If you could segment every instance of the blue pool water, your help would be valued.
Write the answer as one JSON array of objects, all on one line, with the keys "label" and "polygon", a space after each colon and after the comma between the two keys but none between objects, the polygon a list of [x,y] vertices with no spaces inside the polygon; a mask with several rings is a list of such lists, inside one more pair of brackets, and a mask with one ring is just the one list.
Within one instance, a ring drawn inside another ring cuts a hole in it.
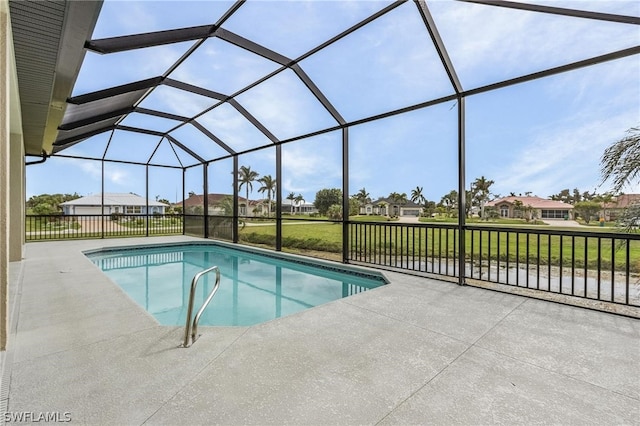
[{"label": "blue pool water", "polygon": [[[162,325],[183,325],[185,321],[191,281],[196,273],[215,265],[219,266],[221,274],[220,288],[200,319],[200,325],[228,326],[233,325],[243,326],[256,324],[284,316],[315,306],[383,285],[387,282],[382,275],[340,270],[339,266],[314,265],[313,261],[287,260],[277,255],[263,255],[244,249],[233,249],[217,245],[207,244],[108,250],[86,254],[112,280],[119,285],[127,294],[156,318]],[[203,275],[198,284],[194,310],[199,308],[215,284],[215,273]]]}]

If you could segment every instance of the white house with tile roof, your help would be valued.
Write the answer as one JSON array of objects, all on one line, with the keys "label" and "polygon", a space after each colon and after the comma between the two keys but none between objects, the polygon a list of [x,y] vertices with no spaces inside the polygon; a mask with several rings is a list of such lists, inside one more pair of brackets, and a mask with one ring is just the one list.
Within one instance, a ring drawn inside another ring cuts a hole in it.
[{"label": "white house with tile roof", "polygon": [[103,193],[105,194],[98,193],[62,203],[60,205],[65,215],[90,215],[94,214],[98,215],[103,214],[107,215],[117,213],[121,214],[142,215],[147,215],[147,205],[149,214],[164,214],[168,205],[157,201],[148,200],[138,195],[130,193]]}]

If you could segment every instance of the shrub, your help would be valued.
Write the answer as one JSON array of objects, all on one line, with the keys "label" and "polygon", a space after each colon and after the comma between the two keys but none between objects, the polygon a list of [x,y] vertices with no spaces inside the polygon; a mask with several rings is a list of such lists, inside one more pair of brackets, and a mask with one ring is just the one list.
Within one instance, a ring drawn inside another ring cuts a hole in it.
[{"label": "shrub", "polygon": [[328,215],[329,219],[336,220],[341,220],[343,216],[342,213],[342,206],[338,204],[334,204],[329,207],[329,208],[327,212],[327,217]]}]

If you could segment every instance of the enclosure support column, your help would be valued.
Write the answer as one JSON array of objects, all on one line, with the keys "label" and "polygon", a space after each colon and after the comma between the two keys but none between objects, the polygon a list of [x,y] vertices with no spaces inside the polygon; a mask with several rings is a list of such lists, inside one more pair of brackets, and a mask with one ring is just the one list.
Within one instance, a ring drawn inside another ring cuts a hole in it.
[{"label": "enclosure support column", "polygon": [[460,285],[465,285],[466,267],[465,263],[466,253],[466,198],[465,175],[465,98],[461,95],[458,99],[458,191],[458,279]]},{"label": "enclosure support column", "polygon": [[276,251],[281,251],[282,247],[282,222],[281,218],[282,194],[280,188],[280,182],[282,182],[282,151],[281,146],[279,143],[276,147],[276,206],[276,245],[275,247]]},{"label": "enclosure support column", "polygon": [[146,207],[146,237],[149,237],[149,219],[150,221],[149,214],[150,210],[149,209],[149,166],[148,163],[145,167],[146,174],[145,179]]},{"label": "enclosure support column", "polygon": [[342,128],[342,142],[343,180],[342,184],[343,196],[342,205],[343,203],[342,212],[343,210],[342,219],[342,257],[343,263],[348,263],[349,259],[349,178],[349,151],[348,128]]},{"label": "enclosure support column", "polygon": [[209,238],[209,214],[208,191],[208,163],[203,163],[203,185],[204,197],[203,201],[204,229],[204,238]]},{"label": "enclosure support column", "polygon": [[105,234],[104,230],[105,226],[104,213],[105,213],[104,206],[104,195],[105,187],[104,183],[105,173],[105,168],[104,155],[101,161],[101,210],[100,225],[101,238],[103,239],[105,238]]},{"label": "enclosure support column", "polygon": [[182,234],[186,236],[186,209],[185,194],[186,186],[185,182],[186,170],[183,166],[182,171],[182,224],[183,230]]},{"label": "enclosure support column", "polygon": [[238,234],[239,226],[238,228],[239,215],[239,211],[238,202],[239,204],[238,195],[238,168],[239,170],[238,161],[238,157],[236,154],[233,158],[233,201],[234,199],[233,208],[233,217],[232,226],[233,242],[238,244],[239,238]]}]

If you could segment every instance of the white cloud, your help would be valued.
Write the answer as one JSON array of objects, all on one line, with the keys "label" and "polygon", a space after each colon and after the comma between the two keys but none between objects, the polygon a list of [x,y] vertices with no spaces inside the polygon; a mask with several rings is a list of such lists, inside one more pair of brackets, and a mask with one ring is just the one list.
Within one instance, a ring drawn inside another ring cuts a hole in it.
[{"label": "white cloud", "polygon": [[230,105],[225,104],[198,118],[198,121],[234,150],[238,152],[248,149],[272,144],[273,143],[242,115]]},{"label": "white cloud", "polygon": [[577,188],[583,191],[592,191],[605,192],[608,188],[600,188],[599,159],[605,148],[621,137],[620,130],[625,128],[634,118],[632,113],[604,118],[590,117],[581,117],[580,123],[563,123],[541,130],[534,135],[532,143],[517,153],[518,160],[510,164],[495,176],[495,191],[504,195],[512,191],[516,193],[530,191],[539,196],[548,196],[565,188]]},{"label": "white cloud", "polygon": [[239,96],[237,100],[254,116],[280,139],[285,139],[328,127],[337,124],[328,113],[295,75],[292,71],[284,71]]},{"label": "white cloud", "polygon": [[95,180],[102,180],[101,163],[97,161],[76,161],[72,163],[72,164],[79,168],[90,177]]},{"label": "white cloud", "polygon": [[[125,186],[132,180],[129,172],[119,167],[118,165],[112,164],[109,168],[105,168],[105,182],[110,182],[119,186]],[[73,161],[72,164],[82,170],[86,176],[90,177],[93,180],[101,181],[102,177],[102,167],[100,161]]]},{"label": "white cloud", "polygon": [[636,45],[638,41],[638,31],[630,25],[601,22],[585,19],[514,10],[490,6],[452,2],[430,2],[429,4],[450,56],[466,88],[501,80],[606,53],[625,47]]},{"label": "white cloud", "polygon": [[335,143],[335,138],[330,135],[322,135],[305,142],[288,144],[283,148],[282,159],[284,180],[281,187],[283,194],[291,192],[302,193],[309,197],[314,195],[319,190],[325,188],[341,187],[342,166],[341,157],[337,152],[339,145]]}]

